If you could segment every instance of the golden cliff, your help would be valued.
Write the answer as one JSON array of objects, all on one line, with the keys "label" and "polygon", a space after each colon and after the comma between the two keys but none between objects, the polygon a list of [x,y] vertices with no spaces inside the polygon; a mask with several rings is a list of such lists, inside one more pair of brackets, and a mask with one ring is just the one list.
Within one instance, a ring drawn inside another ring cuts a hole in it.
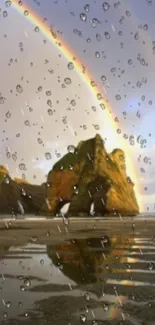
[{"label": "golden cliff", "polygon": [[134,191],[134,184],[126,174],[125,156],[123,151],[119,149],[115,149],[111,154],[107,153],[101,136],[97,134],[94,138],[80,142],[73,152],[68,153],[54,165],[53,169],[48,173],[47,192],[47,196],[52,214],[58,213],[65,203],[70,203],[68,214],[74,216],[83,216],[90,215],[91,207],[94,206],[93,214],[102,216],[106,214],[136,215],[139,213],[139,209]]}]

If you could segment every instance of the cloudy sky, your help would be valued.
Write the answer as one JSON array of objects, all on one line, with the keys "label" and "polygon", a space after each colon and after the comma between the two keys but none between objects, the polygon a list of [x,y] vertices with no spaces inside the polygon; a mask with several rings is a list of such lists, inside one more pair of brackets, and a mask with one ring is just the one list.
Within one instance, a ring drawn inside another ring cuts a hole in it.
[{"label": "cloudy sky", "polygon": [[[155,3],[148,0],[137,1],[133,0],[117,1],[110,0],[106,2],[98,0],[77,1],[73,0],[24,0],[22,4],[28,4],[42,19],[46,18],[47,26],[52,26],[79,59],[102,90],[102,93],[110,106],[113,120],[119,119],[114,129],[107,119],[106,112],[102,111],[96,98],[84,80],[75,68],[70,69],[66,58],[40,30],[36,29],[36,25],[29,21],[22,12],[17,11],[10,1],[0,0],[0,42],[1,46],[0,63],[1,76],[0,81],[0,122],[1,126],[0,163],[7,166],[12,176],[17,177],[25,176],[29,181],[39,184],[45,180],[45,176],[52,167],[53,163],[66,153],[68,145],[76,145],[79,141],[92,137],[99,132],[106,141],[106,147],[108,151],[120,146],[130,156],[136,175],[134,179],[138,187],[140,196],[145,210],[154,211],[155,197],[155,174],[154,170],[155,160],[155,103],[154,96],[155,82],[154,78],[155,62],[155,26],[154,22],[155,8]],[[71,81],[66,83],[66,78]]]}]

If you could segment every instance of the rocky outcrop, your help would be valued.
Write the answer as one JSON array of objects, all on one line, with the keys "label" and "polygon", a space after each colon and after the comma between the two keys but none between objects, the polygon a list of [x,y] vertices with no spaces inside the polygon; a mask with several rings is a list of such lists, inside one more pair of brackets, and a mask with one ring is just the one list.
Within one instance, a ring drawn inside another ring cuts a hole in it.
[{"label": "rocky outcrop", "polygon": [[36,185],[32,185],[27,183],[26,182],[21,180],[17,182],[11,179],[7,170],[2,166],[1,168],[0,166],[0,213],[3,214],[38,214],[49,211],[46,201],[46,188],[44,184],[40,186]]},{"label": "rocky outcrop", "polygon": [[68,214],[72,216],[89,215],[93,204],[94,210],[93,214],[102,216],[106,214],[136,215],[139,213],[139,209],[134,191],[134,185],[130,178],[126,174],[125,156],[123,151],[120,149],[115,149],[112,153],[108,154],[106,151],[102,138],[97,133],[96,137],[85,141],[81,141],[75,149],[68,153],[54,165],[53,169],[49,172],[48,177],[47,197],[50,205],[51,214],[55,214],[58,213],[64,204],[70,202]]}]

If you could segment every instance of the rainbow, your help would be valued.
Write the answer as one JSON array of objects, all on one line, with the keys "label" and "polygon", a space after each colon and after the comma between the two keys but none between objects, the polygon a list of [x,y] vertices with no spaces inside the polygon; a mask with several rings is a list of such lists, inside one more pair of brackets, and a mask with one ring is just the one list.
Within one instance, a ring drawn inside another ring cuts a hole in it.
[{"label": "rainbow", "polygon": [[[19,13],[23,14],[23,17],[29,21],[29,22],[35,26],[34,28],[38,28],[38,30],[42,32],[47,39],[58,49],[69,62],[74,62],[74,66],[76,70],[81,77],[84,82],[88,87],[100,105],[101,109],[103,109],[108,123],[114,131],[116,129],[117,125],[112,116],[111,112],[112,110],[110,106],[104,98],[102,91],[98,85],[94,81],[88,70],[86,70],[81,62],[74,53],[73,50],[69,48],[68,44],[65,43],[65,41],[61,39],[61,37],[56,34],[51,27],[46,24],[45,20],[41,20],[43,19],[27,5],[23,4],[23,2],[19,0],[12,0],[12,5]],[[137,180],[136,179],[136,173],[134,170],[132,162],[128,155],[126,153],[126,159],[127,169],[130,176],[133,181]],[[135,182],[135,191],[139,206],[142,211],[142,206],[139,194],[139,189],[137,184]],[[124,147],[122,139],[122,147]]]}]

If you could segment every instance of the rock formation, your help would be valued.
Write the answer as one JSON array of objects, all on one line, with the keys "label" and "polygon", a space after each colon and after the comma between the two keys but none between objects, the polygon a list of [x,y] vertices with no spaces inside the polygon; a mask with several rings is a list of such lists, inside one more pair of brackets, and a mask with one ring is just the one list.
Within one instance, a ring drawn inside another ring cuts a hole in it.
[{"label": "rock formation", "polygon": [[70,203],[68,214],[71,216],[80,216],[99,215],[104,216],[105,214],[122,215],[137,215],[139,210],[134,191],[134,185],[130,179],[126,174],[125,158],[123,150],[115,149],[112,153],[108,154],[105,149],[103,141],[99,134],[93,138],[85,141],[81,141],[76,148],[73,147],[65,156],[54,165],[52,170],[49,172],[46,184],[38,185],[30,185],[27,181],[20,179],[11,179],[6,168],[0,165],[0,213],[6,214],[11,213],[24,213],[48,215],[52,216],[60,212],[61,208],[67,203]]},{"label": "rock formation", "polygon": [[41,213],[46,212],[48,211],[48,207],[46,201],[46,195],[45,186],[44,184],[40,186],[36,185],[32,185],[27,183],[23,180],[18,180],[16,181],[11,179],[7,170],[2,166],[0,166],[0,213],[3,214],[25,214],[23,213],[30,214],[37,214]]},{"label": "rock formation", "polygon": [[51,214],[57,214],[66,203],[70,203],[68,214],[71,216],[83,216],[90,215],[91,206],[94,205],[94,214],[102,216],[106,214],[136,215],[139,213],[139,209],[134,192],[134,185],[130,178],[126,174],[125,156],[123,151],[120,149],[116,149],[110,154],[107,153],[101,136],[97,134],[94,138],[80,142],[74,151],[68,153],[54,165],[53,169],[48,173],[47,190],[47,196],[50,206]]}]

